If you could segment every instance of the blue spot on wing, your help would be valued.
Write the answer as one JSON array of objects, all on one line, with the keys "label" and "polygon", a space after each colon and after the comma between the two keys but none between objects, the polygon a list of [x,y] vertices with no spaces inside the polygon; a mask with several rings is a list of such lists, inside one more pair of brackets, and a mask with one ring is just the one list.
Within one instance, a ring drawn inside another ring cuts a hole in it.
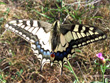
[{"label": "blue spot on wing", "polygon": [[71,52],[71,49],[69,48],[67,48],[66,52],[69,53]]},{"label": "blue spot on wing", "polygon": [[48,50],[47,53],[47,55],[50,55],[51,54]]},{"label": "blue spot on wing", "polygon": [[61,53],[60,56],[60,58],[63,58],[63,53]]},{"label": "blue spot on wing", "polygon": [[40,43],[38,41],[34,43],[37,45]]},{"label": "blue spot on wing", "polygon": [[41,48],[41,46],[39,45],[37,45],[37,49],[40,50]]},{"label": "blue spot on wing", "polygon": [[64,51],[63,54],[65,57],[67,54],[67,52]]},{"label": "blue spot on wing", "polygon": [[67,47],[65,51],[61,52],[59,51],[55,53],[55,59],[53,59],[58,61],[60,60],[63,61],[63,58],[66,57],[67,59],[68,54],[71,54],[72,47],[70,46],[68,47]]},{"label": "blue spot on wing", "polygon": [[43,49],[40,49],[40,52],[43,53]]},{"label": "blue spot on wing", "polygon": [[46,51],[44,51],[43,54],[44,56],[47,55]]},{"label": "blue spot on wing", "polygon": [[60,56],[60,52],[58,52],[55,54],[58,58]]}]

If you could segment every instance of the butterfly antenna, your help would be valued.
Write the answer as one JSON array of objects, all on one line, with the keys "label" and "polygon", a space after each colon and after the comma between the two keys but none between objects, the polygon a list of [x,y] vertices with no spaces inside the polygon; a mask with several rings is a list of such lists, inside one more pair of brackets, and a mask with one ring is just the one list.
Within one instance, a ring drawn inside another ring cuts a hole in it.
[{"label": "butterfly antenna", "polygon": [[61,12],[60,13],[62,19],[62,6],[63,8],[62,0],[61,1],[60,3],[61,7]]}]

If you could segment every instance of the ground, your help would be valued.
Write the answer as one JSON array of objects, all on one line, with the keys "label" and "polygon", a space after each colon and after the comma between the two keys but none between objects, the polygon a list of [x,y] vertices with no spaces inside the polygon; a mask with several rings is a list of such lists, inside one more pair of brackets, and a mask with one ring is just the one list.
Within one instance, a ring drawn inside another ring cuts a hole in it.
[{"label": "ground", "polygon": [[[28,0],[0,0],[0,52],[0,83],[77,83],[88,83],[103,83],[105,79],[105,83],[109,83],[110,81],[110,32],[109,34],[110,28],[110,1],[108,0],[89,0],[88,2],[85,0],[67,0],[69,1],[64,0],[64,4],[61,8],[61,6],[58,2],[63,0],[33,0],[34,1]],[[72,59],[69,60],[70,64],[69,69],[67,67],[68,64],[65,64],[62,75],[60,75],[60,69],[58,65],[55,65],[51,67],[50,64],[46,64],[44,67],[43,71],[40,71],[40,63],[37,58],[33,53],[30,47],[30,44],[28,43],[20,37],[9,31],[4,32],[5,30],[4,25],[9,21],[15,19],[31,19],[42,20],[47,22],[52,23],[56,20],[56,16],[57,16],[59,12],[63,14],[60,17],[60,21],[66,23],[75,23],[94,26],[98,27],[104,31],[107,35],[107,39],[102,41],[99,41],[89,45],[76,49],[76,53],[74,54]],[[106,63],[104,64],[100,64],[99,62],[99,58],[95,56],[97,55],[96,54],[102,52],[105,59],[106,59]],[[71,66],[74,72],[75,72],[76,76],[76,78],[72,71]],[[75,81],[78,79],[78,81],[76,82]]]}]

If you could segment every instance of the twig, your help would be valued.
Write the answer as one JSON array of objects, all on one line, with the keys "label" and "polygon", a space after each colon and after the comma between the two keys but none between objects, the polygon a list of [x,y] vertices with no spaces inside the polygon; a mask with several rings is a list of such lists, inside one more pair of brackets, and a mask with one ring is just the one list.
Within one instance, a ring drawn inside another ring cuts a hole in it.
[{"label": "twig", "polygon": [[87,83],[87,81],[80,67],[78,62],[76,61],[77,64],[81,72],[81,73],[83,76],[86,82]]}]

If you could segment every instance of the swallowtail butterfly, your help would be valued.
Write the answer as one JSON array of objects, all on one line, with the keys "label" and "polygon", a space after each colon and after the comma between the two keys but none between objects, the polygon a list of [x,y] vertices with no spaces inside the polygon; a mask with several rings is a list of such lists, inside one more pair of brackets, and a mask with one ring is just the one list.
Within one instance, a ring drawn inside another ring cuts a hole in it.
[{"label": "swallowtail butterfly", "polygon": [[35,20],[27,20],[23,19],[25,20],[13,20],[9,22],[5,25],[5,28],[10,30],[21,37],[27,41],[31,44],[31,47],[34,53],[40,61],[41,63],[41,69],[43,68],[44,64],[48,62],[52,64],[54,63],[58,63],[61,67],[61,71],[63,68],[63,64],[68,60],[69,60],[74,52],[74,48],[77,48],[91,43],[96,41],[106,39],[106,34],[101,30],[97,28],[96,27],[76,24],[75,25],[71,24],[61,24],[61,26],[59,21],[56,21],[52,24],[43,21]]}]

